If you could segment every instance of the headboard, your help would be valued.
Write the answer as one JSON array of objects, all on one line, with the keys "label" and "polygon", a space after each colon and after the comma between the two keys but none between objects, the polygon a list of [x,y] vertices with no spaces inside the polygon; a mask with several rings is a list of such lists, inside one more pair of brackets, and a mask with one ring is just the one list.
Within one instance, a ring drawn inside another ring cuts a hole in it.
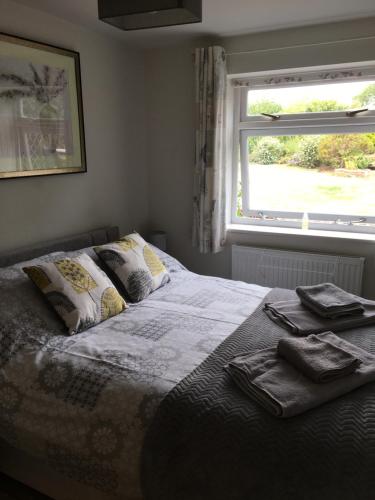
[{"label": "headboard", "polygon": [[73,236],[53,240],[37,244],[7,252],[0,253],[0,267],[4,267],[12,265],[16,263],[32,259],[50,253],[60,251],[72,251],[77,250],[95,245],[101,245],[119,239],[119,228],[116,226],[93,230]]}]

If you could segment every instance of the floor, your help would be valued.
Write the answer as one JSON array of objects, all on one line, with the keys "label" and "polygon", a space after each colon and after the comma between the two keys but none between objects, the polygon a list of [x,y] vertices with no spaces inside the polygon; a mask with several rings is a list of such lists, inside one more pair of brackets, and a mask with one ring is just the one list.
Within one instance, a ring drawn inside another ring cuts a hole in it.
[{"label": "floor", "polygon": [[50,500],[49,497],[41,494],[2,474],[0,474],[0,500]]}]

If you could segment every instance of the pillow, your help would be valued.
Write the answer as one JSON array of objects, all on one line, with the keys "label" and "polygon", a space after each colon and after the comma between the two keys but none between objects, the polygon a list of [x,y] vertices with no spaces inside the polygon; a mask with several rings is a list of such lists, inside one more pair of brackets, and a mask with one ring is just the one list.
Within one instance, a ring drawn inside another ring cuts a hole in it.
[{"label": "pillow", "polygon": [[119,241],[94,248],[97,254],[114,273],[124,287],[128,295],[133,302],[138,302],[146,298],[149,294],[170,281],[169,275],[163,263],[156,254],[139,234],[133,233],[123,238]]},{"label": "pillow", "polygon": [[175,258],[170,255],[167,253],[161,250],[157,247],[151,244],[148,245],[152,248],[156,254],[160,259],[166,268],[169,273],[173,273],[181,271],[186,271],[187,269],[184,265]]},{"label": "pillow", "polygon": [[103,273],[89,256],[83,254],[75,258],[64,258],[47,263],[43,263],[29,267],[24,267],[23,270],[42,292],[68,327],[70,335],[78,333],[98,324],[111,317],[119,314],[127,308],[126,303],[104,272]]}]

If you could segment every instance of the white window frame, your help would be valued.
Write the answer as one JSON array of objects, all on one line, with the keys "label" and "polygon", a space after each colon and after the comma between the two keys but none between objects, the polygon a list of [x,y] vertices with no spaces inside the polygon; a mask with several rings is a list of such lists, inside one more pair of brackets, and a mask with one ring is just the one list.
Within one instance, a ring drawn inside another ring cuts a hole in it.
[{"label": "white window frame", "polygon": [[[254,73],[241,78],[232,78],[229,83],[233,86],[233,153],[231,223],[238,224],[296,228],[301,228],[302,212],[289,212],[264,210],[250,210],[249,193],[245,186],[249,186],[248,149],[248,136],[254,136],[316,135],[325,134],[354,133],[375,133],[375,110],[370,110],[351,117],[346,116],[346,111],[293,114],[281,114],[279,119],[275,120],[262,116],[252,116],[247,114],[249,89],[282,88],[296,86],[359,81],[375,79],[375,62],[358,65],[344,66],[339,65],[282,73]],[[337,231],[343,231],[375,233],[375,213],[372,217],[367,216],[315,213],[309,213],[309,225],[310,229]],[[237,217],[238,166],[240,161],[241,166],[243,217]]]}]

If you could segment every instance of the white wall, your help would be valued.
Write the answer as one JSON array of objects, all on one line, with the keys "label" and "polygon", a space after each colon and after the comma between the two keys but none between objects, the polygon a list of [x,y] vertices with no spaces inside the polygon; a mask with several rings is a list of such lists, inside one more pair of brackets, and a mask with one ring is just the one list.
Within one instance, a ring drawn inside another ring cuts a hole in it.
[{"label": "white wall", "polygon": [[[229,56],[229,72],[233,74],[247,72],[320,65],[346,63],[350,62],[375,60],[375,39],[356,41],[352,39],[370,37],[375,35],[375,17],[370,18],[315,26],[307,26],[299,28],[279,30],[271,32],[254,34],[228,38],[222,41],[228,53],[242,53],[237,55]],[[266,53],[262,51],[245,54],[246,51],[254,51],[260,49],[274,49]],[[339,42],[348,39],[353,40],[348,42]],[[324,45],[316,45],[316,44],[331,42]],[[302,47],[287,48],[298,45]]]},{"label": "white wall", "polygon": [[[117,42],[54,17],[7,0],[0,0],[0,31],[76,50],[81,54],[82,78],[87,150],[88,174],[81,174],[0,181],[0,251],[109,224],[118,224],[123,232],[132,230],[163,229],[168,232],[169,249],[195,272],[230,277],[230,244],[221,254],[202,256],[191,247],[192,200],[192,181],[194,158],[194,84],[192,48],[213,43],[213,40],[197,40],[193,44],[150,51],[145,55]],[[319,47],[280,50],[230,57],[230,69],[232,73],[375,59],[375,42],[369,40],[360,42],[336,43]],[[221,41],[229,52],[235,52],[341,39],[375,34],[375,18],[365,20],[287,30],[230,38]],[[251,233],[251,235],[233,234],[230,241],[261,246],[366,256],[365,293],[375,298],[375,243]]]},{"label": "white wall", "polygon": [[148,217],[148,180],[146,168],[144,142],[145,113],[144,96],[145,67],[143,54],[129,49],[124,45],[54,17],[7,0],[0,0],[0,31],[79,51],[81,56],[82,78],[88,173],[82,174],[64,175],[8,180],[0,180],[0,251],[60,236],[64,236],[109,224],[118,224],[124,233],[135,228],[141,231],[147,229]]},{"label": "white wall", "polygon": [[[375,243],[336,239],[254,233],[249,235],[232,234],[226,250],[216,255],[201,255],[191,248],[192,200],[192,182],[194,158],[194,79],[192,59],[192,48],[205,42],[200,41],[189,46],[150,51],[147,58],[147,86],[149,117],[148,126],[149,147],[150,205],[151,225],[156,229],[162,229],[168,232],[169,249],[192,270],[201,273],[229,277],[231,272],[230,257],[230,241],[260,246],[339,254],[366,256],[367,260],[365,273],[364,292],[367,296],[375,298]],[[360,61],[375,59],[375,40],[341,43],[333,42],[342,39],[375,35],[375,18],[363,20],[284,30],[225,39],[221,41],[228,53],[276,47],[278,50],[230,57],[229,68],[231,73],[235,73]],[[314,43],[332,40],[333,44],[304,48],[279,50],[283,46],[305,43]]]},{"label": "white wall", "polygon": [[201,257],[192,247],[191,240],[192,213],[195,122],[194,85],[192,45],[149,52],[147,62],[148,130],[150,190],[150,215],[151,227],[168,231],[168,249],[191,269],[204,274],[213,274],[229,276],[228,261],[226,253]]}]

